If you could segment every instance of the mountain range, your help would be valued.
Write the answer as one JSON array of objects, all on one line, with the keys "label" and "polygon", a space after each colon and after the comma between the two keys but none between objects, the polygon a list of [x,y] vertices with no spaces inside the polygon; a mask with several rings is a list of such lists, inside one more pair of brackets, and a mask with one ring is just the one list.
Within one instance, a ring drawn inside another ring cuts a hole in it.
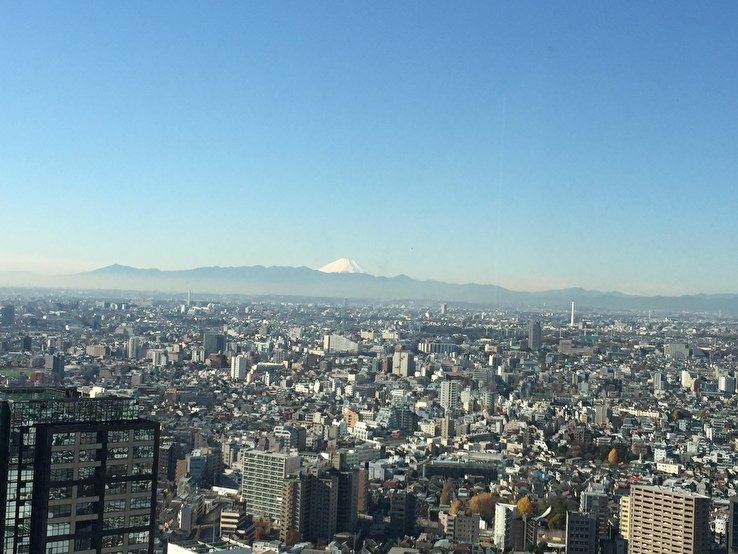
[{"label": "mountain range", "polygon": [[730,315],[738,315],[738,294],[704,294],[677,296],[644,296],[572,288],[537,292],[516,291],[494,285],[474,284],[453,284],[430,280],[417,280],[404,275],[389,277],[374,276],[364,272],[355,261],[338,260],[318,270],[305,267],[274,266],[206,267],[184,270],[142,269],[116,264],[88,272],[50,277],[27,273],[0,273],[0,287],[38,287],[64,289],[141,291],[184,294],[188,289],[200,294],[289,296],[322,298],[403,301],[459,302],[496,307],[568,309],[572,300],[578,308],[663,313],[691,312]]}]

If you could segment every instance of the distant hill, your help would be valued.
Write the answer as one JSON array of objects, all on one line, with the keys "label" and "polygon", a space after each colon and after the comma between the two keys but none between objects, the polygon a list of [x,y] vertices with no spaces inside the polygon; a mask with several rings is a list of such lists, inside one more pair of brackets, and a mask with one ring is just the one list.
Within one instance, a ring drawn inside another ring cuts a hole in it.
[{"label": "distant hill", "polygon": [[190,290],[198,293],[289,296],[378,300],[407,300],[472,303],[497,307],[546,307],[550,309],[567,309],[573,300],[579,308],[625,311],[686,312],[738,315],[738,294],[705,294],[678,296],[647,296],[629,295],[617,292],[604,292],[573,288],[540,292],[515,291],[494,285],[468,284],[452,284],[429,280],[417,280],[404,275],[392,277],[381,277],[352,272],[325,272],[303,267],[274,266],[206,267],[184,270],[165,271],[157,269],[141,269],[116,264],[88,272],[50,277],[28,274],[0,274],[0,286],[13,286],[167,292],[172,293]]}]

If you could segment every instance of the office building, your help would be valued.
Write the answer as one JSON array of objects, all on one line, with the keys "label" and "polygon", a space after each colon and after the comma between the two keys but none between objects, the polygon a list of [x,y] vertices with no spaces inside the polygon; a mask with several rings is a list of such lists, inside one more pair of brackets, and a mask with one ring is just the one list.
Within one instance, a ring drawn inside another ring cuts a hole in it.
[{"label": "office building", "polygon": [[338,472],[338,480],[337,516],[336,525],[337,532],[355,532],[357,527],[358,517],[359,470],[347,470]]},{"label": "office building", "polygon": [[148,554],[153,552],[156,524],[155,520],[159,423],[139,418],[136,400],[127,398],[81,398],[76,391],[59,388],[35,388],[31,389],[4,389],[0,395],[0,518],[4,523],[0,532],[0,543],[5,554],[58,554],[75,552],[102,553]]},{"label": "office building", "polygon": [[307,438],[307,430],[303,427],[284,426],[280,425],[275,427],[273,433],[277,443],[281,445],[282,451],[293,450],[305,450]]},{"label": "office building", "polygon": [[127,357],[130,359],[138,359],[141,354],[141,338],[136,336],[128,338],[127,351]]},{"label": "office building", "polygon": [[606,404],[594,405],[594,408],[595,413],[594,416],[594,420],[595,424],[601,426],[605,426],[609,425],[611,416],[611,411],[610,407]]},{"label": "office building", "polygon": [[211,354],[216,354],[225,352],[226,348],[226,342],[225,335],[219,333],[207,332],[203,334],[203,346],[205,358]]},{"label": "office building", "polygon": [[679,359],[684,360],[690,357],[690,349],[688,344],[684,343],[668,343],[663,345],[664,358]]},{"label": "office building", "polygon": [[595,554],[597,551],[597,524],[596,520],[586,514],[568,511],[567,513],[566,526],[566,554]]},{"label": "office building", "polygon": [[300,456],[291,454],[266,452],[259,450],[249,450],[241,453],[243,472],[241,494],[247,513],[251,515],[263,515],[277,521],[281,520],[282,516],[283,490],[285,482],[288,476],[297,474],[300,468]]},{"label": "office building", "polygon": [[460,351],[459,345],[449,341],[435,341],[427,339],[423,339],[418,342],[418,351],[428,354],[435,354],[447,356],[456,356]]},{"label": "office building", "polygon": [[392,373],[404,377],[412,377],[415,373],[415,361],[412,353],[405,351],[394,352],[392,366]]},{"label": "office building", "polygon": [[44,368],[51,373],[53,383],[62,384],[64,380],[64,372],[65,362],[63,354],[47,354],[45,357],[45,363]]},{"label": "office building", "polygon": [[472,545],[479,545],[479,534],[481,515],[473,513],[466,514],[462,512],[448,518],[450,524],[447,528],[446,532],[455,542]]},{"label": "office building", "polygon": [[719,382],[718,389],[721,393],[729,394],[730,395],[736,393],[736,378],[731,375],[720,375],[718,382]]},{"label": "office building", "polygon": [[730,502],[729,515],[727,525],[727,550],[728,554],[738,554],[738,497],[731,497]]},{"label": "office building", "polygon": [[8,304],[0,307],[0,324],[4,327],[9,327],[14,324],[15,314],[15,306]]},{"label": "office building", "polygon": [[539,350],[542,346],[542,328],[540,322],[531,320],[528,325],[528,348],[531,350]]},{"label": "office building", "polygon": [[596,533],[598,542],[609,538],[609,526],[608,522],[609,518],[608,496],[603,485],[592,485],[589,490],[582,492],[580,499],[580,512],[595,520],[596,524]]},{"label": "office building", "polygon": [[359,349],[359,345],[358,342],[353,341],[341,335],[333,334],[328,335],[324,335],[323,344],[323,348],[325,352],[352,353],[358,353]]},{"label": "office building", "polygon": [[709,514],[710,506],[709,497],[669,488],[637,485],[631,487],[629,554],[707,554],[710,550]]},{"label": "office building", "polygon": [[414,536],[417,518],[416,507],[416,498],[413,493],[405,490],[397,490],[390,493],[390,522],[388,532],[390,537],[395,537]]}]

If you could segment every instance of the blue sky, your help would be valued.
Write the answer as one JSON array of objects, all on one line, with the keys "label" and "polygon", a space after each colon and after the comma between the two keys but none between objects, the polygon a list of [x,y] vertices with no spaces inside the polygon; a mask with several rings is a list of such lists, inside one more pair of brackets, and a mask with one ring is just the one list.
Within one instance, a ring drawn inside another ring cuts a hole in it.
[{"label": "blue sky", "polygon": [[643,293],[738,292],[738,62],[738,4],[731,2],[217,2],[6,2],[0,20],[0,190],[3,200],[0,269],[69,273],[115,263],[169,269],[214,265],[322,265],[340,256],[353,257],[375,274],[497,284],[527,291],[570,286]]}]

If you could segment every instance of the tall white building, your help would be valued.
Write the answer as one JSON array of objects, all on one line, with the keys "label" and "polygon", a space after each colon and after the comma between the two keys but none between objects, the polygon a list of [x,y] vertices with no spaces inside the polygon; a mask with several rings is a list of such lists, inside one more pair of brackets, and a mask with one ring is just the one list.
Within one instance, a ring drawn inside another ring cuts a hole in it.
[{"label": "tall white building", "polygon": [[245,378],[248,367],[247,359],[244,355],[239,355],[231,358],[231,378],[235,380],[242,380]]},{"label": "tall white building", "polygon": [[461,382],[452,380],[450,381],[444,381],[441,383],[440,396],[440,405],[446,409],[455,409],[458,405],[461,386]]},{"label": "tall white building", "polygon": [[512,504],[497,503],[495,509],[495,518],[493,540],[499,551],[505,551],[508,547],[512,546],[512,526],[517,514],[517,509],[516,505]]},{"label": "tall white building", "polygon": [[394,352],[393,358],[392,373],[405,377],[412,377],[415,373],[415,361],[412,353],[404,351]]},{"label": "tall white building", "polygon": [[139,356],[141,346],[140,341],[140,337],[133,336],[129,338],[128,342],[127,351],[127,357],[130,359],[137,359]]},{"label": "tall white building", "polygon": [[332,334],[328,335],[324,335],[323,344],[323,348],[325,352],[333,352],[358,353],[359,347],[358,343],[340,335]]},{"label": "tall white building", "polygon": [[288,476],[296,474],[300,467],[300,456],[284,453],[275,453],[256,450],[251,450],[241,453],[243,462],[241,496],[242,500],[245,504],[247,513],[256,516],[264,515],[278,521],[282,519],[283,495],[283,486]]},{"label": "tall white building", "polygon": [[654,392],[664,391],[666,387],[666,380],[663,373],[660,371],[656,371],[653,376],[653,386]]},{"label": "tall white building", "polygon": [[736,390],[736,380],[734,376],[728,375],[721,375],[719,378],[719,391],[725,393],[730,394],[734,394]]}]

